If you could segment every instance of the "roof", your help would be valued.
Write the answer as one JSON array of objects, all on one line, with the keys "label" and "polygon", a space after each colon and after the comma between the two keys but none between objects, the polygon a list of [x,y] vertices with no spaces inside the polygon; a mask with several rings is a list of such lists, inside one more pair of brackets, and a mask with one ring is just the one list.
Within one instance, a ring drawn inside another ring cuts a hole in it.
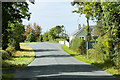
[{"label": "roof", "polygon": [[[80,29],[78,29],[75,31],[70,35],[68,36],[72,37],[70,36],[75,36],[81,32],[85,29],[85,26]],[[90,25],[90,28],[94,28],[94,25]]]}]

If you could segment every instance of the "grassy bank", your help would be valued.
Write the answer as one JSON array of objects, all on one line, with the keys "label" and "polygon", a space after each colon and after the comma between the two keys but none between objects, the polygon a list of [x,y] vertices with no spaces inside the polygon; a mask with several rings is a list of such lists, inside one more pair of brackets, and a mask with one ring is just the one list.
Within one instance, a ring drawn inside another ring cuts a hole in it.
[{"label": "grassy bank", "polygon": [[80,54],[80,53],[75,52],[67,47],[66,45],[61,45],[62,49],[69,54],[79,60],[89,64],[94,65],[109,73],[111,74],[120,80],[120,70],[119,69],[115,69],[117,68],[109,63],[102,61],[96,61],[96,59],[87,59],[85,56],[81,55]]},{"label": "grassy bank", "polygon": [[2,66],[3,74],[2,75],[3,79],[1,80],[7,80],[14,77],[13,75],[14,73],[13,69],[14,70],[18,68],[22,68],[25,67],[33,61],[35,57],[35,53],[33,49],[29,46],[24,44],[20,44],[21,50],[17,51],[14,53],[13,52],[13,56],[9,59],[5,60],[2,61]]}]

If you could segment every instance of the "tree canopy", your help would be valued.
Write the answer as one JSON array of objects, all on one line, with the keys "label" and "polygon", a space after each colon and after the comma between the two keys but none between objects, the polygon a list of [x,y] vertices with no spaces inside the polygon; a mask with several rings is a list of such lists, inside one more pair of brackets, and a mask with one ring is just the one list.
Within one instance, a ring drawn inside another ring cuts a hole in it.
[{"label": "tree canopy", "polygon": [[[19,41],[15,39],[19,39],[16,37],[16,38],[12,36],[14,36],[22,34],[21,30],[23,30],[23,24],[22,26],[21,22],[22,24],[22,19],[28,19],[29,21],[30,17],[30,14],[27,2],[3,2],[2,5],[2,44],[3,42],[2,48],[5,49],[7,48],[9,44],[13,44],[11,42],[11,38],[12,38],[14,42],[15,40],[15,43],[19,45]],[[19,50],[19,46],[15,46],[17,50],[18,48]],[[17,30],[19,31],[15,31],[15,29]],[[21,34],[18,34],[19,33]],[[17,35],[14,35],[15,34]]]}]

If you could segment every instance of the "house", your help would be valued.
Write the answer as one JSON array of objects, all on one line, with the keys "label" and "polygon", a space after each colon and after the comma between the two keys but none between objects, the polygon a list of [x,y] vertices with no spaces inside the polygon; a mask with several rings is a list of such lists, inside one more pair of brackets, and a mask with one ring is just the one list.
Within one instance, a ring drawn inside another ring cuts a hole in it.
[{"label": "house", "polygon": [[[83,24],[82,28],[80,24],[78,26],[78,29],[70,35],[69,36],[69,42],[76,37],[79,37],[81,39],[86,40],[86,37],[87,31],[85,31],[85,25]],[[92,38],[94,35],[93,34],[94,28],[95,27],[91,25],[90,28],[92,29],[91,34]]]}]

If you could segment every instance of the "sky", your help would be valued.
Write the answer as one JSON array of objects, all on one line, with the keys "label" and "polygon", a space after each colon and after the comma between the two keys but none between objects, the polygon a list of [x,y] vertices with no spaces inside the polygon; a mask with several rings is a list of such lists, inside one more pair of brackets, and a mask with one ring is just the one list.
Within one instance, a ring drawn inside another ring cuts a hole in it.
[{"label": "sky", "polygon": [[[82,15],[80,18],[79,14],[75,13],[72,13],[73,10],[77,9],[76,7],[72,6],[71,5],[71,0],[55,0],[57,1],[53,0],[43,0],[45,1],[41,0],[43,1],[39,0],[40,1],[36,0],[35,0],[35,4],[33,4],[29,2],[28,1],[29,7],[29,12],[33,13],[31,15],[30,21],[23,19],[23,24],[26,25],[30,23],[31,24],[35,23],[34,22],[39,25],[40,25],[42,29],[42,33],[44,33],[48,31],[50,31],[48,30],[58,25],[64,25],[66,32],[69,36],[71,34],[78,28],[78,24],[82,24],[81,25],[85,24],[85,25],[87,24],[86,21],[85,15]],[[95,25],[96,23],[92,21],[90,21],[90,25]]]}]

